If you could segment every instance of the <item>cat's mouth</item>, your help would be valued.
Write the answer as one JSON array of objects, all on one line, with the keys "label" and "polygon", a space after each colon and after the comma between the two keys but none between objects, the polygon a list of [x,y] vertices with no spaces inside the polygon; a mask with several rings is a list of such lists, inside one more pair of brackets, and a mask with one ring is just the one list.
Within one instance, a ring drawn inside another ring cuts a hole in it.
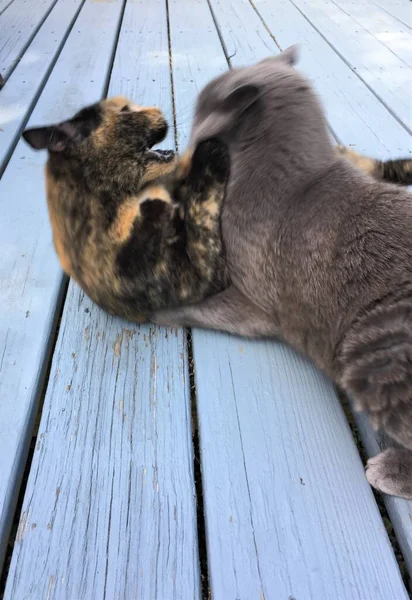
[{"label": "cat's mouth", "polygon": [[176,154],[174,150],[170,149],[166,150],[160,149],[156,149],[152,151],[154,152],[165,160],[170,160],[174,159],[175,155]]}]

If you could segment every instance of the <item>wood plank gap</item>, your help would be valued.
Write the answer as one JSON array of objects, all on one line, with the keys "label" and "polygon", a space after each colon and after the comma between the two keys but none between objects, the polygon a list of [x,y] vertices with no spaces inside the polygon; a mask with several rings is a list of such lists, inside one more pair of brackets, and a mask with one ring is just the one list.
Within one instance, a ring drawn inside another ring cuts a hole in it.
[{"label": "wood plank gap", "polygon": [[257,8],[253,0],[249,0],[249,2],[251,6],[255,12],[265,28],[271,38],[279,49],[281,51],[283,50],[282,49],[277,40],[275,36],[268,25],[267,24]]},{"label": "wood plank gap", "polygon": [[322,32],[309,18],[299,7],[293,0],[289,1],[294,7],[310,25],[324,40],[340,58],[362,82],[396,120],[407,132],[408,134],[412,135],[412,131],[399,117],[394,111],[378,93],[374,89],[359,73],[344,56]]},{"label": "wood plank gap", "polygon": [[104,86],[104,90],[103,97],[107,97],[109,89],[112,76],[113,67],[119,42],[120,34],[123,23],[126,6],[127,0],[123,0],[123,4],[121,9],[118,27],[112,53],[107,72],[107,78]]},{"label": "wood plank gap", "polygon": [[[7,580],[7,576],[4,571],[9,568],[9,564],[4,563],[6,557],[10,551],[10,560],[13,549],[14,541],[10,549],[9,541],[13,523],[20,520],[21,507],[20,498],[23,500],[31,465],[33,454],[30,455],[32,436],[38,414],[42,409],[46,391],[49,379],[53,356],[58,336],[59,326],[64,307],[64,303],[67,293],[69,281],[67,277],[63,277],[61,283],[56,305],[56,309],[51,327],[48,341],[34,396],[33,409],[28,415],[28,425],[25,429],[26,434],[21,441],[20,446],[16,454],[16,461],[19,466],[17,471],[21,473],[20,481],[16,481],[12,494],[7,503],[10,507],[8,512],[13,516],[6,525],[7,533],[0,541],[0,600],[3,596],[4,591],[3,586],[3,576],[4,578],[4,588]],[[13,533],[15,538],[17,530]]]},{"label": "wood plank gap", "polygon": [[[46,85],[55,65],[59,58],[67,39],[71,32],[84,5],[87,0],[82,0],[82,1],[75,13],[59,45],[55,55],[41,82],[41,83],[29,106],[27,113],[19,128],[16,132],[15,138],[8,151],[3,161],[0,165],[0,180],[7,167],[15,149],[36,105]],[[2,87],[7,83],[3,82]],[[35,36],[35,34],[31,41],[32,42]],[[56,2],[52,8],[55,6]]]},{"label": "wood plank gap", "polygon": [[380,4],[379,2],[372,0],[374,5],[378,7],[385,12],[391,17],[396,20],[400,23],[405,26],[409,29],[412,29],[411,24],[402,19],[399,15],[389,11],[384,4],[384,3]]},{"label": "wood plank gap", "polygon": [[3,78],[2,87],[6,85],[7,81],[14,71],[18,65],[21,59],[39,31],[59,0],[55,0],[50,6],[37,25],[33,30],[32,34],[24,45],[22,49],[19,57],[15,59],[15,60],[7,71],[3,74]]},{"label": "wood plank gap", "polygon": [[168,45],[169,61],[170,81],[171,89],[172,111],[173,120],[174,126],[174,138],[175,150],[178,151],[177,121],[176,110],[175,96],[174,89],[173,64],[173,60],[171,44],[171,33],[170,29],[169,8],[169,1],[165,0],[166,15],[167,31]]},{"label": "wood plank gap", "polygon": [[62,300],[59,308],[56,312],[56,324],[51,336],[51,341],[49,354],[45,363],[45,373],[43,381],[39,384],[39,398],[38,407],[33,420],[31,442],[28,447],[27,456],[20,486],[16,488],[16,496],[19,489],[12,522],[10,526],[10,533],[8,537],[8,542],[3,564],[0,570],[0,600],[3,599],[14,546],[17,534],[25,494],[37,440],[38,426],[42,411],[47,388],[49,382],[54,352],[57,342],[64,305],[64,301],[67,294],[69,282],[69,278],[64,277],[62,284]]},{"label": "wood plank gap", "polygon": [[219,39],[226,59],[230,68],[232,68],[231,60],[236,54],[236,48],[233,54],[229,56],[229,53],[222,34],[221,30],[210,0],[207,0],[207,2]]},{"label": "wood plank gap", "polygon": [[190,330],[187,331],[187,346],[189,377],[192,428],[192,432],[194,479],[196,496],[197,527],[199,560],[200,566],[201,592],[202,600],[209,600],[211,597],[208,566],[208,554],[207,549],[203,491],[202,468],[200,445],[199,426],[196,391],[195,374],[195,366],[192,341],[192,334]]},{"label": "wood plank gap", "polygon": [[[200,446],[195,377],[195,371],[192,340],[192,332],[188,328],[186,335],[188,369],[192,434],[193,460],[193,469],[196,500],[197,538],[200,573],[201,595],[202,600],[209,600],[211,596],[209,580],[208,562],[206,538],[206,530],[204,509],[203,488]],[[174,126],[174,138],[175,148],[178,153],[179,147],[177,133],[177,120],[174,89],[173,68],[173,62],[169,13],[169,0],[165,0],[169,57],[172,110]],[[212,14],[212,10],[209,4]]]},{"label": "wood plank gap", "polygon": [[[386,505],[384,495],[371,487],[373,493],[392,546],[405,586],[412,599],[412,579],[408,572],[406,561],[400,545],[399,540]],[[363,464],[365,466],[369,456],[360,432],[357,421],[357,416],[352,407],[351,401],[345,392],[336,386],[336,393],[341,403],[349,426]]]},{"label": "wood plank gap", "polygon": [[0,17],[7,9],[14,1],[15,0],[10,0],[10,2],[5,6],[1,9],[0,10]]}]

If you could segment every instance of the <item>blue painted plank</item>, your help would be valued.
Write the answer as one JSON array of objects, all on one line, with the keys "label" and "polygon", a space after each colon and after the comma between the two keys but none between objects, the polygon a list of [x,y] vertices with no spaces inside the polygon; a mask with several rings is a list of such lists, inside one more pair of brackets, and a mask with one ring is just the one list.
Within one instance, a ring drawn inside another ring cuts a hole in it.
[{"label": "blue painted plank", "polygon": [[[395,559],[348,425],[333,388],[311,365],[280,344],[251,342],[209,332],[193,331],[193,339],[200,433],[209,570],[212,596],[218,598],[312,598],[318,600],[334,598],[353,600],[407,598]],[[177,121],[186,116],[197,92],[208,79],[225,70],[227,65],[206,1],[193,2],[188,12],[184,0],[173,0],[169,4],[172,55]],[[254,61],[276,51],[276,46],[250,4],[244,1],[226,3],[212,0],[211,5],[233,66]],[[187,141],[187,131],[184,127],[179,139],[182,145]]]},{"label": "blue painted plank", "polygon": [[[211,4],[218,21],[227,51],[233,65],[250,64],[266,56],[279,51],[278,45],[283,49],[298,42],[302,48],[298,67],[305,72],[314,84],[325,106],[328,119],[338,139],[354,147],[358,151],[381,157],[393,157],[398,154],[403,156],[412,152],[412,138],[376,97],[341,59],[294,6],[290,0],[257,0],[254,4],[267,27],[273,31],[277,45],[247,0],[237,0],[235,7],[229,4],[212,0]],[[246,14],[246,19],[240,12],[240,7]],[[278,20],[281,13],[283,20]]]},{"label": "blue painted plank", "polygon": [[14,71],[0,95],[0,172],[14,146],[33,103],[44,85],[51,69],[57,57],[81,6],[82,0],[59,0],[39,30]]},{"label": "blue painted plank", "polygon": [[304,13],[305,17],[325,38],[332,47],[341,55],[354,71],[370,88],[385,105],[389,107],[408,130],[412,132],[412,114],[410,102],[412,91],[412,68],[407,65],[381,42],[379,41],[334,2],[313,0],[294,0],[294,4]]},{"label": "blue painted plank", "polygon": [[[87,299],[75,284],[71,283],[62,319],[39,430],[39,441],[32,465],[5,597],[11,599],[30,597],[64,599],[90,598],[159,600],[200,598],[200,585],[191,433],[190,392],[185,332],[135,326],[106,315]],[[125,94],[146,104],[158,104],[171,118],[172,110],[166,14],[164,1],[146,3],[129,1],[126,6],[110,82],[109,95]],[[101,17],[95,12],[90,18],[95,27]],[[164,146],[174,146],[172,130]]]},{"label": "blue painted plank", "polygon": [[397,19],[402,23],[406,25],[412,30],[412,15],[411,0],[375,0],[375,4],[386,11],[389,14]]},{"label": "blue painted plank", "polygon": [[35,3],[30,0],[15,0],[0,16],[0,74],[6,79],[9,73],[22,56],[27,45],[49,12],[56,0],[37,0]]},{"label": "blue painted plank", "polygon": [[[278,13],[273,8],[273,3],[265,0],[257,0],[256,5],[260,14],[283,49],[301,39],[303,44],[300,65],[305,72],[314,79],[322,99],[326,104],[329,121],[343,143],[354,147],[363,153],[385,157],[402,156],[412,152],[412,138],[381,104],[353,74],[348,73],[348,67],[339,58],[333,50],[308,22],[289,0],[282,2],[283,21],[279,24]],[[412,573],[412,503],[398,498],[383,496],[409,571]],[[378,450],[376,439],[366,420],[359,416],[362,438],[370,455],[375,455]],[[386,76],[386,71],[383,76],[383,81]]]},{"label": "blue painted plank", "polygon": [[[278,43],[282,49],[299,42],[302,48],[299,66],[310,78],[316,87],[325,106],[329,122],[342,143],[353,146],[359,152],[385,158],[412,153],[412,139],[410,135],[354,73],[350,67],[339,57],[333,49],[305,18],[290,0],[278,0],[277,9],[270,0],[257,0],[255,5],[265,23],[275,36]],[[279,22],[279,11],[283,14],[283,20]]]},{"label": "blue painted plank", "polygon": [[14,0],[0,0],[0,15],[11,5]]},{"label": "blue painted plank", "polygon": [[[22,140],[17,146],[0,183],[0,252],[2,259],[0,263],[0,305],[2,309],[0,317],[0,436],[2,443],[2,454],[0,464],[0,567],[3,560],[9,530],[35,416],[58,306],[61,299],[62,275],[53,249],[44,193],[44,156],[30,151]],[[122,4],[121,0],[99,3],[87,0],[30,120],[31,125],[56,121],[71,114],[78,108],[99,98],[104,90],[107,70],[113,51]]]},{"label": "blue painted plank", "polygon": [[[397,19],[389,15],[388,12],[379,7],[371,0],[363,0],[360,3],[355,0],[339,0],[338,4],[341,10],[351,17],[354,21],[367,31],[406,64],[410,67],[412,66],[412,30]],[[412,6],[410,5],[410,11],[412,15]]]}]

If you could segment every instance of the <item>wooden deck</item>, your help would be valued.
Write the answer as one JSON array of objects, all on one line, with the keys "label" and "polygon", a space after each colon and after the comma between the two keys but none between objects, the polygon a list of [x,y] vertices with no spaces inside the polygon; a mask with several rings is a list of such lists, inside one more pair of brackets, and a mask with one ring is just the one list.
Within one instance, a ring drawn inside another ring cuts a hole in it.
[{"label": "wooden deck", "polygon": [[[401,600],[409,597],[378,506],[365,478],[360,454],[332,385],[307,362],[279,343],[255,343],[209,332],[194,331],[190,339],[184,331],[139,327],[104,315],[73,283],[64,281],[53,250],[45,200],[43,174],[44,156],[32,153],[19,137],[24,126],[56,121],[106,94],[125,94],[140,102],[160,105],[175,128],[163,146],[186,146],[195,96],[210,78],[232,66],[251,63],[299,41],[302,45],[300,68],[312,78],[324,101],[332,131],[338,140],[372,156],[391,157],[412,153],[412,1],[406,0],[20,0],[0,0],[0,73],[6,81],[0,93],[0,494],[0,568],[4,563],[5,600],[181,600],[213,597],[217,600]],[[412,503],[398,499],[384,498],[407,567],[412,574]],[[33,455],[16,537],[9,538],[28,457]],[[362,418],[358,425],[366,451],[375,454],[380,443]],[[15,543],[12,558],[6,556],[9,539]],[[40,427],[35,431],[36,414],[42,404]],[[36,434],[34,451],[29,454],[32,436]]]}]

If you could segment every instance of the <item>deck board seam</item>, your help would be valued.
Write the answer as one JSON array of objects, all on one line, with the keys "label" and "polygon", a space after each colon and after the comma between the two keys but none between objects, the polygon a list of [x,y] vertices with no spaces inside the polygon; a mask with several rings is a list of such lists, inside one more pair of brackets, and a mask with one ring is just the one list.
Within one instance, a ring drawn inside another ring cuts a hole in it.
[{"label": "deck board seam", "polygon": [[36,36],[43,25],[56,5],[60,0],[54,0],[41,19],[34,29],[24,45],[22,49],[19,57],[17,57],[3,75],[2,88],[7,84],[7,81],[13,73],[17,66]]},{"label": "deck board seam", "polygon": [[382,10],[387,14],[393,19],[396,20],[401,24],[406,27],[410,30],[412,30],[412,27],[407,23],[401,19],[397,16],[390,12],[383,6],[373,0],[372,1],[372,3],[377,7]]},{"label": "deck board seam", "polygon": [[[54,57],[44,75],[37,92],[33,97],[30,103],[25,116],[21,123],[21,125],[16,131],[13,142],[11,144],[9,150],[0,164],[0,179],[1,179],[11,159],[22,134],[37,104],[40,97],[44,90],[57,62],[59,59],[68,38],[73,28],[86,1],[87,0],[82,0],[71,21],[58,47]],[[6,85],[6,81],[2,88]]]},{"label": "deck board seam", "polygon": [[0,10],[0,16],[5,12],[14,1],[15,0],[10,0],[10,1],[4,8]]},{"label": "deck board seam", "polygon": [[111,58],[108,66],[107,73],[106,81],[103,87],[104,90],[103,97],[107,96],[110,85],[114,63],[116,57],[119,40],[124,18],[127,0],[123,0],[123,4],[121,9],[118,27],[115,37],[115,41],[113,47]]},{"label": "deck board seam", "polygon": [[323,39],[339,57],[350,69],[352,73],[358,77],[367,88],[396,120],[405,130],[410,135],[412,135],[412,131],[401,119],[396,113],[368,82],[360,75],[358,71],[345,57],[311,20],[295,3],[293,0],[288,0],[294,7],[310,25]]}]

